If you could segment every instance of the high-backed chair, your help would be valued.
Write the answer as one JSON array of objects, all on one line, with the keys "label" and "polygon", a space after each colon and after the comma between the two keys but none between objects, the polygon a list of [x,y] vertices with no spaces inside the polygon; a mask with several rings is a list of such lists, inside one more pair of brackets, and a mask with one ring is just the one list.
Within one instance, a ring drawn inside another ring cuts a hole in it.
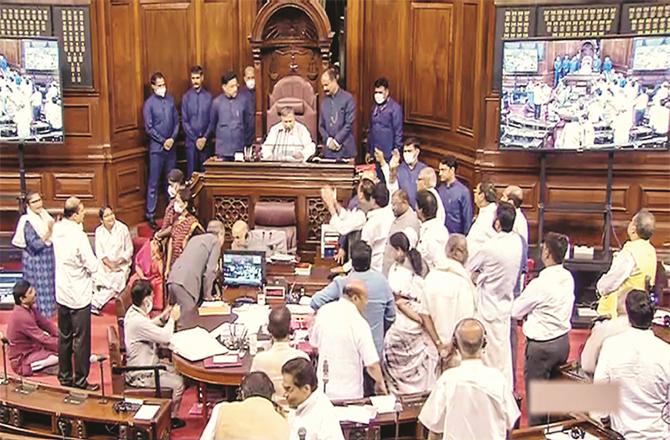
[{"label": "high-backed chair", "polygon": [[115,311],[117,323],[119,344],[121,353],[125,354],[126,351],[125,346],[125,339],[124,324],[125,314],[132,304],[131,291],[132,286],[129,284],[114,298],[115,306]]},{"label": "high-backed chair", "polygon": [[280,116],[280,112],[283,107],[292,107],[296,116],[296,120],[306,126],[310,133],[314,142],[317,140],[317,96],[311,84],[303,78],[297,75],[289,75],[279,80],[275,85],[272,92],[269,97],[269,104],[266,116],[267,126],[267,130],[281,120]]},{"label": "high-backed chair", "polygon": [[[111,367],[112,371],[112,390],[114,395],[123,395],[141,397],[150,397],[154,396],[158,398],[164,397],[167,398],[172,398],[172,388],[161,388],[159,370],[166,370],[166,365],[133,366],[125,366],[125,356],[121,353],[119,336],[114,325],[108,327],[107,334]],[[155,386],[150,388],[133,387],[127,384],[125,380],[125,373],[132,371],[149,371],[153,373],[156,378]]]},{"label": "high-backed chair", "polygon": [[256,202],[254,210],[255,215],[254,222],[254,230],[266,230],[270,231],[275,230],[283,231],[286,238],[286,248],[289,253],[295,252],[297,248],[297,221],[295,201],[283,201],[281,202]]}]

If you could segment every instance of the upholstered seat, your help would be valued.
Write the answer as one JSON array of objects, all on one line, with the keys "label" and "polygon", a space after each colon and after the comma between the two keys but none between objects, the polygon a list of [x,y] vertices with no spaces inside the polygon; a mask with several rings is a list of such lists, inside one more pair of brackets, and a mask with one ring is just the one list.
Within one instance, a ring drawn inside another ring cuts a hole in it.
[{"label": "upholstered seat", "polygon": [[297,248],[297,219],[295,207],[295,202],[290,201],[284,202],[257,202],[255,205],[255,220],[254,229],[270,231],[274,230],[281,231],[285,234],[286,240],[286,249],[290,252],[295,252]]},{"label": "upholstered seat", "polygon": [[312,140],[316,142],[317,136],[317,96],[314,91],[312,86],[308,81],[301,77],[296,75],[292,75],[283,78],[276,83],[269,97],[269,107],[267,111],[267,130],[280,121],[280,112],[283,107],[290,107],[295,111],[296,120],[306,126],[312,136]]}]

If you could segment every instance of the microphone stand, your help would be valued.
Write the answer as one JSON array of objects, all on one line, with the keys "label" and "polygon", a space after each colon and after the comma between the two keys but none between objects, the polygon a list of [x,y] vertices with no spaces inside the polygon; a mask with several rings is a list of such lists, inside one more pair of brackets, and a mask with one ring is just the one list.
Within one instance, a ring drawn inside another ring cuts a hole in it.
[{"label": "microphone stand", "polygon": [[323,379],[324,385],[323,389],[325,395],[326,393],[327,386],[328,380],[328,372],[329,374],[328,367],[328,361],[326,360],[324,360],[323,369],[322,368],[323,374]]},{"label": "microphone stand", "polygon": [[399,415],[401,411],[402,413],[402,405],[400,401],[396,400],[395,406],[394,407],[395,429],[395,440],[399,440]]},{"label": "microphone stand", "polygon": [[3,367],[3,377],[1,381],[0,379],[0,385],[5,385],[9,383],[7,372],[7,368],[6,347],[9,343],[8,339],[3,337],[1,342],[2,342]]},{"label": "microphone stand", "polygon": [[102,396],[100,400],[97,402],[100,404],[106,404],[108,403],[108,399],[106,397],[105,393],[104,374],[104,370],[103,365],[105,358],[98,358],[97,361],[99,365],[100,369],[101,390]]}]

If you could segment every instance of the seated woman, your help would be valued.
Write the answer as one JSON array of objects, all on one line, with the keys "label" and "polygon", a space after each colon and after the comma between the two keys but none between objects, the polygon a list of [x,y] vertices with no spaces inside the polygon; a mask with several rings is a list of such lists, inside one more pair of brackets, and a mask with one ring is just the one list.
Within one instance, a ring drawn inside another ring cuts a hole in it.
[{"label": "seated woman", "polygon": [[181,254],[187,242],[193,235],[205,232],[203,227],[199,223],[197,218],[194,214],[194,207],[190,189],[184,188],[177,193],[174,203],[174,208],[176,216],[172,225],[167,245],[167,254],[164,275],[165,279],[169,275],[169,271],[176,260]]},{"label": "seated woman", "polygon": [[12,369],[21,376],[31,376],[34,372],[58,365],[58,330],[54,323],[42,316],[34,305],[36,300],[37,292],[28,281],[22,280],[14,285],[13,292],[15,306],[8,321],[7,337],[11,343],[9,347],[9,358]]},{"label": "seated woman", "polygon": [[[394,261],[389,271],[388,280],[394,293],[397,310],[397,318],[385,336],[383,354],[384,371],[390,388],[396,394],[416,393],[431,390],[437,379],[437,370],[439,359],[437,348],[424,329],[421,317],[423,290],[423,277],[428,270],[416,249],[410,249],[410,243],[406,233],[398,232],[389,237],[389,243],[395,252]],[[413,231],[410,235],[417,236]]]},{"label": "seated woman", "polygon": [[131,277],[128,283],[128,287],[134,285],[137,280],[142,279],[148,280],[151,284],[153,292],[153,306],[155,310],[163,310],[164,306],[163,271],[163,255],[161,247],[158,241],[154,240],[148,240],[140,249],[136,254],[134,262],[135,272]]}]

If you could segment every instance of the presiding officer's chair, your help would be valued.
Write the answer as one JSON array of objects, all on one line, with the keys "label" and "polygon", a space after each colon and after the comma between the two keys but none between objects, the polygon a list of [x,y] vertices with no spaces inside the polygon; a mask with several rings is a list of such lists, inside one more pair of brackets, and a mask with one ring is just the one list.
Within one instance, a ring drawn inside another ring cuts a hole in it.
[{"label": "presiding officer's chair", "polygon": [[281,121],[280,112],[283,107],[292,107],[295,113],[296,120],[306,126],[310,133],[313,141],[316,142],[318,121],[317,116],[317,96],[311,84],[305,79],[297,75],[289,75],[279,80],[275,85],[269,97],[269,107],[266,114],[267,130],[269,131],[270,127]]},{"label": "presiding officer's chair", "polygon": [[[258,201],[254,207],[254,229],[257,231],[265,231],[269,232],[276,231],[281,231],[285,234],[286,248],[289,253],[294,253],[297,249],[297,224],[296,207],[294,201],[283,201],[279,202],[263,201]],[[271,240],[268,236],[265,241]],[[265,244],[273,244],[269,242]]]}]

